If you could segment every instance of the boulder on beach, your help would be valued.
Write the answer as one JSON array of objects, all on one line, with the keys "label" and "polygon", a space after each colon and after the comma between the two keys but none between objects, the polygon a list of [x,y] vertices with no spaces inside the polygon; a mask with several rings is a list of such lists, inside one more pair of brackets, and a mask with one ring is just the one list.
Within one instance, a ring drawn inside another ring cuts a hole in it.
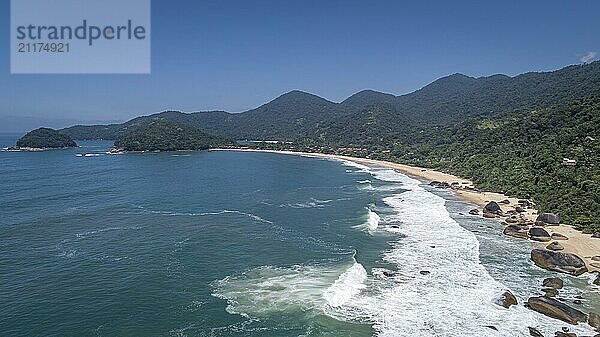
[{"label": "boulder on beach", "polygon": [[450,184],[446,183],[448,182],[432,181],[429,185],[436,188],[450,188]]},{"label": "boulder on beach", "polygon": [[527,239],[528,237],[528,233],[527,228],[519,225],[509,225],[507,226],[506,226],[503,232],[504,235],[510,236],[518,238]]},{"label": "boulder on beach", "polygon": [[511,290],[506,290],[493,302],[496,304],[505,308],[510,308],[510,306],[519,304],[518,303],[516,297],[509,291]]},{"label": "boulder on beach", "polygon": [[515,209],[515,211],[519,213],[523,213],[527,211],[522,207],[520,206],[516,206]]},{"label": "boulder on beach", "polygon": [[533,249],[531,252],[531,259],[537,266],[548,270],[566,273],[571,275],[578,276],[588,271],[584,261],[576,255],[570,253],[558,252],[542,249]]},{"label": "boulder on beach", "polygon": [[598,232],[594,233],[593,233],[591,237],[594,238],[600,238],[600,233]]},{"label": "boulder on beach", "polygon": [[484,212],[483,215],[484,218],[496,218],[496,214],[487,212]]},{"label": "boulder on beach", "polygon": [[560,289],[563,287],[564,283],[562,279],[555,277],[550,277],[552,278],[547,278],[543,280],[543,286],[556,289]]},{"label": "boulder on beach", "polygon": [[564,248],[560,243],[556,242],[553,242],[546,246],[546,249],[554,251],[557,251],[564,250]]},{"label": "boulder on beach", "polygon": [[484,212],[495,214],[502,214],[502,211],[498,203],[494,201],[490,201],[489,203],[484,206]]},{"label": "boulder on beach", "polygon": [[498,202],[499,204],[503,204],[507,205],[511,203],[510,202],[509,199],[505,199],[503,200]]},{"label": "boulder on beach", "polygon": [[536,220],[536,221],[540,221],[545,223],[548,224],[560,224],[561,222],[559,215],[552,213],[542,213],[540,214],[539,214]]},{"label": "boulder on beach", "polygon": [[588,318],[587,315],[582,312],[556,300],[544,296],[534,297],[529,298],[527,303],[530,309],[543,314],[547,316],[561,320],[571,324],[576,325],[580,322],[587,322]]},{"label": "boulder on beach", "polygon": [[568,240],[568,237],[559,233],[552,233],[551,235],[551,239],[554,240]]},{"label": "boulder on beach", "polygon": [[543,242],[547,242],[551,240],[550,234],[544,229],[540,227],[532,227],[529,231],[529,235],[531,240]]},{"label": "boulder on beach", "polygon": [[526,199],[519,199],[518,202],[518,204],[524,207],[529,207],[533,204],[528,200]]},{"label": "boulder on beach", "polygon": [[508,217],[505,221],[506,221],[506,223],[510,224],[514,224],[519,223],[519,219],[515,216],[510,216],[512,217]]}]

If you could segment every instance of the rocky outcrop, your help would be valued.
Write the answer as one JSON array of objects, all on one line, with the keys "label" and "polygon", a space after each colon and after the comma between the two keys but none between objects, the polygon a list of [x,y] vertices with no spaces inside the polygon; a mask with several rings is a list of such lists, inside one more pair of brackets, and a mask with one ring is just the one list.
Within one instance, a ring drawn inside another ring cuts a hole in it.
[{"label": "rocky outcrop", "polygon": [[557,252],[541,249],[533,249],[531,252],[531,259],[537,266],[548,270],[555,271],[577,276],[587,272],[587,268],[583,260],[579,257],[571,253]]},{"label": "rocky outcrop", "polygon": [[510,308],[510,306],[519,304],[518,303],[516,297],[509,291],[511,290],[505,290],[494,302],[494,303],[505,308]]},{"label": "rocky outcrop", "polygon": [[553,318],[559,319],[568,323],[576,325],[580,322],[587,322],[588,318],[586,314],[565,304],[553,299],[543,296],[538,297],[533,297],[529,298],[527,304],[533,310]]},{"label": "rocky outcrop", "polygon": [[529,235],[531,240],[543,242],[547,242],[551,240],[550,234],[544,229],[539,227],[532,227],[529,231]]},{"label": "rocky outcrop", "polygon": [[489,203],[484,206],[484,213],[488,213],[497,214],[499,215],[502,214],[502,211],[498,203],[494,201],[490,201]]},{"label": "rocky outcrop", "polygon": [[557,251],[564,250],[564,248],[560,243],[556,242],[553,242],[546,246],[546,249],[554,251]]},{"label": "rocky outcrop", "polygon": [[552,213],[543,213],[539,214],[536,220],[536,221],[540,221],[545,223],[548,224],[560,224],[561,220],[559,216],[559,215]]},{"label": "rocky outcrop", "polygon": [[554,277],[550,278],[547,278],[543,280],[543,286],[546,287],[557,289],[561,289],[563,287],[564,283],[562,279]]},{"label": "rocky outcrop", "polygon": [[525,227],[518,225],[507,225],[502,233],[506,235],[518,238],[527,239],[528,237],[528,232],[527,227]]}]

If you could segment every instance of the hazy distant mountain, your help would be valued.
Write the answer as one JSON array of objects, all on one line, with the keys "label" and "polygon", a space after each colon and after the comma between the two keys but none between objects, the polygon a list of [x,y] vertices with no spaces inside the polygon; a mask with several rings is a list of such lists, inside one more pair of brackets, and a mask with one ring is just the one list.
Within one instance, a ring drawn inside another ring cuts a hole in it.
[{"label": "hazy distant mountain", "polygon": [[118,123],[122,123],[122,121],[112,120],[91,120],[65,119],[46,117],[20,116],[0,116],[0,132],[11,133],[23,133],[41,127],[49,127],[57,129],[64,128],[71,125],[78,124],[97,124]]}]

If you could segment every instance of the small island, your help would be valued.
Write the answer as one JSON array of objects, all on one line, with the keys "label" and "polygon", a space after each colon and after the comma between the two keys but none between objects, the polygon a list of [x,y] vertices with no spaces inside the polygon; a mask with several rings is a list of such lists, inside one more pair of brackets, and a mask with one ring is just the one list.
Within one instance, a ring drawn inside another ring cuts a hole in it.
[{"label": "small island", "polygon": [[61,148],[77,147],[76,142],[69,136],[51,128],[39,128],[29,132],[18,140],[15,147],[8,148],[9,150],[22,151],[31,151]]},{"label": "small island", "polygon": [[205,150],[214,147],[232,144],[232,141],[221,138],[208,135],[193,127],[164,120],[157,120],[148,125],[119,137],[114,144],[113,152],[126,151],[171,151],[194,150]]}]

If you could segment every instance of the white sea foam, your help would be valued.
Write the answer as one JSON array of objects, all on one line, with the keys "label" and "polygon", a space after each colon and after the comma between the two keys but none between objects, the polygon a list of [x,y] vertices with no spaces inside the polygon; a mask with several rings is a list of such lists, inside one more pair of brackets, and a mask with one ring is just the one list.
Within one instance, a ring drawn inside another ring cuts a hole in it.
[{"label": "white sea foam", "polygon": [[279,205],[279,207],[285,207],[301,209],[302,208],[322,208],[326,206],[326,204],[328,204],[334,201],[335,200],[319,200],[314,198],[310,198],[310,200],[305,202],[297,203],[288,203]]},{"label": "white sea foam", "polygon": [[[363,266],[353,260],[352,265],[326,266],[260,267],[238,275],[233,275],[214,283],[214,296],[228,300],[227,312],[248,317],[259,317],[286,312],[309,313],[320,312],[340,320],[358,321],[373,324],[377,336],[445,336],[529,336],[528,327],[536,327],[546,335],[551,335],[566,324],[523,307],[524,298],[519,298],[519,305],[506,309],[493,303],[507,287],[494,279],[480,262],[478,241],[474,234],[462,227],[450,217],[444,199],[424,189],[419,181],[388,169],[371,169],[363,165],[344,162],[372,175],[376,179],[401,187],[403,192],[384,198],[385,203],[395,211],[394,216],[386,216],[386,221],[398,226],[392,230],[401,236],[383,256],[383,260],[397,267],[392,277],[385,276],[382,269],[373,270],[371,278]],[[571,331],[580,334],[593,334],[587,323],[576,326],[569,326]],[[375,219],[374,212],[369,209],[369,219]],[[420,271],[429,271],[423,276]]]},{"label": "white sea foam", "polygon": [[[463,228],[451,218],[445,206],[445,200],[421,187],[420,182],[391,170],[374,168],[370,173],[377,179],[401,184],[406,191],[384,199],[385,203],[394,209],[396,214],[388,220],[398,225],[395,231],[403,236],[383,257],[385,261],[396,265],[397,274],[404,276],[390,283],[372,283],[373,288],[347,300],[334,315],[340,317],[367,316],[380,336],[529,336],[528,326],[536,327],[547,334],[559,330],[564,323],[538,314],[522,306],[514,306],[507,310],[494,304],[494,299],[507,287],[492,278],[479,260],[479,243],[474,234]],[[586,324],[571,328],[575,333],[592,332]],[[430,271],[428,275],[420,275],[423,270]],[[493,330],[486,326],[495,326],[499,331]]]},{"label": "white sea foam", "polygon": [[264,266],[247,271],[239,275],[232,275],[213,283],[214,289],[213,296],[227,300],[227,312],[248,317],[262,317],[282,312],[291,313],[309,312],[318,313],[324,313],[330,307],[336,307],[342,305],[360,292],[365,287],[363,283],[367,277],[367,273],[363,266],[354,261],[349,268],[347,264],[326,266],[310,265],[297,265],[289,267],[282,267]]},{"label": "white sea foam", "polygon": [[346,303],[354,296],[358,295],[362,289],[366,288],[364,282],[367,278],[367,273],[364,267],[356,261],[351,267],[338,277],[338,279],[328,288],[323,295],[329,306],[334,307],[338,307]]},{"label": "white sea foam", "polygon": [[368,232],[371,233],[377,230],[378,227],[381,220],[380,216],[375,212],[369,208],[367,206],[367,213],[365,222],[359,225],[355,226],[355,227]]}]

